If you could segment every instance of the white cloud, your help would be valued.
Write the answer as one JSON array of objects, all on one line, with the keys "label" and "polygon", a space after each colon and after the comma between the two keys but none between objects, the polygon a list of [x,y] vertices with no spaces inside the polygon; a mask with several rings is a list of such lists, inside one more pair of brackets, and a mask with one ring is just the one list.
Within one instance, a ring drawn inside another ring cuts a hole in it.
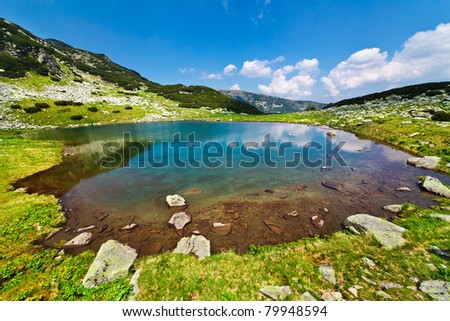
[{"label": "white cloud", "polygon": [[235,74],[233,72],[237,70],[237,68],[234,64],[230,64],[228,65],[223,69],[223,73],[226,75],[231,75]]},{"label": "white cloud", "polygon": [[391,86],[404,81],[413,80],[419,82],[444,80],[450,78],[450,23],[437,25],[436,29],[417,33],[411,37],[404,43],[401,51],[394,53],[393,57],[389,60],[387,52],[383,52],[378,48],[372,48],[364,49],[354,53],[346,60],[340,63],[333,69],[329,73],[326,77],[321,78],[326,90],[333,96],[339,95],[341,90],[357,88],[366,84],[381,82],[388,82]]},{"label": "white cloud", "polygon": [[297,75],[289,79],[287,79],[285,75],[281,73],[276,73],[272,79],[271,83],[267,86],[259,84],[258,89],[267,94],[285,95],[291,99],[298,99],[312,95],[312,87],[316,81],[309,75]]},{"label": "white cloud", "polygon": [[202,74],[202,79],[210,79],[219,80],[223,78],[222,75],[223,74],[217,73],[209,73],[211,74],[204,72]]},{"label": "white cloud", "polygon": [[230,90],[241,90],[240,86],[236,83],[237,84],[232,85],[230,88]]},{"label": "white cloud", "polygon": [[[268,86],[260,84],[258,85],[258,89],[267,94],[282,95],[292,99],[299,99],[312,95],[312,87],[316,81],[313,77],[315,73],[319,71],[318,67],[319,61],[315,58],[311,59],[304,59],[298,62],[294,65],[287,65],[274,71],[272,75],[272,81]],[[293,72],[297,72],[294,76],[288,79],[287,75]]]},{"label": "white cloud", "polygon": [[196,69],[192,67],[188,68],[186,68],[182,67],[184,68],[179,68],[179,72],[182,74],[191,74],[196,72],[197,71]]},{"label": "white cloud", "polygon": [[268,60],[257,60],[257,59],[250,61],[244,61],[243,65],[240,72],[242,76],[243,75],[251,78],[258,77],[270,77],[272,73],[272,68],[268,65],[270,65],[284,61],[284,56],[280,56],[270,61]]}]

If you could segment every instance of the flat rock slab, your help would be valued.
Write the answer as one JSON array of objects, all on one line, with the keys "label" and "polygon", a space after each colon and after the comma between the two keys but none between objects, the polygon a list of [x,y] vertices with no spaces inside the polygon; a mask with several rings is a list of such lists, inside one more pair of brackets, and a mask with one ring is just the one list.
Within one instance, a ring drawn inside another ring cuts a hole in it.
[{"label": "flat rock slab", "polygon": [[71,247],[88,245],[90,243],[92,235],[92,233],[88,232],[83,232],[75,237],[64,244],[63,243],[63,247]]},{"label": "flat rock slab", "polygon": [[83,281],[82,285],[88,288],[93,288],[101,284],[115,280],[126,276],[129,269],[137,257],[137,253],[135,249],[124,245],[114,240],[109,240],[101,246],[94,261],[91,265]]},{"label": "flat rock slab", "polygon": [[417,167],[422,168],[429,169],[433,170],[437,168],[441,159],[439,158],[441,157],[433,156],[425,156],[423,157],[411,157],[407,159],[407,164]]},{"label": "flat rock slab", "polygon": [[264,224],[273,232],[277,234],[281,234],[283,231],[282,227],[273,222],[269,220],[263,220]]},{"label": "flat rock slab", "polygon": [[450,301],[450,282],[443,281],[439,280],[432,280],[428,281],[425,281],[421,283],[419,287],[421,291],[426,293],[436,300],[443,301]]},{"label": "flat rock slab", "polygon": [[274,300],[282,300],[291,294],[292,294],[292,292],[289,286],[265,286],[259,290],[260,292],[261,293]]},{"label": "flat rock slab", "polygon": [[199,260],[203,259],[210,256],[210,241],[205,238],[204,236],[200,235],[193,235],[190,237],[184,237],[178,242],[177,246],[174,251],[176,253],[186,255],[192,253],[197,256]]},{"label": "flat rock slab", "polygon": [[357,234],[368,232],[373,234],[374,238],[381,244],[383,248],[390,250],[397,247],[403,246],[407,241],[402,236],[406,229],[392,223],[376,217],[366,214],[357,214],[348,217],[344,222],[344,226],[351,231]]},{"label": "flat rock slab", "polygon": [[421,187],[426,190],[437,195],[442,196],[448,198],[450,198],[450,189],[446,186],[438,179],[434,177],[428,176],[426,176],[422,182],[420,184]]},{"label": "flat rock slab", "polygon": [[173,194],[175,195],[167,195],[166,198],[166,203],[171,207],[181,207],[186,206],[186,202],[184,198],[177,194]]}]

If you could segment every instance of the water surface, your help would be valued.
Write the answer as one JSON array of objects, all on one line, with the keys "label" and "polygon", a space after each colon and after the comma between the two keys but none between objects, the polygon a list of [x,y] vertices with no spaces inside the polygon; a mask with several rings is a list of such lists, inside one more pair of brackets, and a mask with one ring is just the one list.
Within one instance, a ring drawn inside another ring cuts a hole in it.
[{"label": "water surface", "polygon": [[[31,133],[28,138],[51,139],[62,140],[65,145],[64,163],[19,182],[16,186],[27,186],[31,192],[51,193],[59,197],[68,218],[67,227],[45,242],[50,246],[79,234],[78,228],[95,225],[93,242],[88,246],[96,250],[107,239],[113,238],[135,247],[142,255],[173,249],[180,237],[167,223],[173,212],[164,202],[167,194],[181,194],[189,204],[186,210],[193,220],[185,229],[185,236],[197,230],[211,240],[213,252],[234,248],[240,252],[245,252],[250,244],[276,244],[314,235],[332,233],[340,229],[344,219],[352,214],[365,213],[391,218],[390,213],[383,211],[382,205],[410,202],[427,207],[435,203],[431,195],[421,192],[417,185],[418,176],[432,174],[445,182],[450,183],[449,177],[406,165],[406,160],[410,155],[387,146],[357,138],[354,134],[338,131],[336,138],[327,136],[328,128],[278,123],[162,122],[65,129]],[[109,142],[121,144],[114,155],[120,155],[120,160],[115,168],[104,167],[104,161],[112,161],[103,153],[104,145]],[[178,138],[186,142],[193,134],[196,139],[176,152],[172,149],[165,151],[162,147]],[[226,236],[218,233],[211,225],[216,222],[232,223],[232,232]],[[222,146],[224,157],[209,158],[209,167],[205,162],[205,143],[212,147],[207,152],[215,152]],[[175,167],[176,160],[188,161],[190,156],[191,162],[200,161],[200,166]],[[286,163],[294,159],[294,154],[299,154],[303,161],[297,166],[286,167]],[[269,150],[261,146],[268,134],[274,147]],[[338,191],[323,186],[323,181],[338,183]],[[170,164],[164,167],[150,166],[149,159]],[[122,227],[132,222],[139,226],[131,231],[122,231]],[[397,192],[395,187],[409,186],[412,192]],[[296,210],[300,216],[292,218],[285,215]],[[276,164],[276,168],[266,161],[268,155]],[[305,163],[305,150],[313,164]],[[339,142],[345,142],[340,150],[334,149]],[[243,154],[240,147],[245,143],[247,154]],[[283,151],[278,148],[283,142],[285,147]],[[322,170],[327,165],[332,170]],[[240,162],[244,162],[245,167],[239,166]],[[266,222],[276,227],[271,229]],[[71,251],[82,251],[85,247]],[[323,226],[317,224],[322,219]]]}]

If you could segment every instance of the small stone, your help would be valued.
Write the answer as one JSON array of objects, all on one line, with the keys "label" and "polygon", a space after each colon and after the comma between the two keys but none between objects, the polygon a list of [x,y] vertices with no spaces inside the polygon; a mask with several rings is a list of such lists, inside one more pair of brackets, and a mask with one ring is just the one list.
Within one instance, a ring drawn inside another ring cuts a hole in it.
[{"label": "small stone", "polygon": [[186,206],[186,202],[184,198],[177,194],[173,194],[175,195],[170,195],[166,196],[166,203],[171,207],[181,207]]},{"label": "small stone", "polygon": [[348,287],[348,291],[351,295],[352,294],[353,297],[357,298],[358,296],[358,290],[354,287],[350,287],[349,289]]},{"label": "small stone", "polygon": [[315,227],[319,229],[322,228],[325,222],[323,216],[321,215],[315,215],[310,218],[311,220],[311,222]]},{"label": "small stone", "polygon": [[423,157],[411,157],[407,159],[407,164],[417,167],[421,168],[430,169],[435,169],[439,166],[440,158],[435,156],[425,156]]},{"label": "small stone", "polygon": [[417,287],[415,286],[409,286],[405,287],[413,291],[418,291]]},{"label": "small stone", "polygon": [[78,234],[78,232],[82,232],[94,229],[97,227],[95,225],[91,225],[86,227],[80,228],[79,227],[76,231]]},{"label": "small stone", "polygon": [[338,135],[337,134],[335,130],[331,130],[327,132],[326,135],[330,137],[334,137]]},{"label": "small stone", "polygon": [[362,263],[364,263],[369,266],[371,267],[375,267],[376,265],[374,261],[366,257],[364,257],[360,259],[364,262]]},{"label": "small stone", "polygon": [[311,292],[304,292],[300,297],[300,301],[318,301],[309,293]]},{"label": "small stone", "polygon": [[342,294],[339,292],[326,292],[321,296],[322,300],[327,301],[342,301]]},{"label": "small stone", "polygon": [[409,277],[409,280],[413,282],[415,284],[417,284],[419,281],[420,280],[416,277]]},{"label": "small stone", "polygon": [[398,191],[405,192],[410,192],[411,190],[411,188],[407,187],[399,187],[394,190]]},{"label": "small stone", "polygon": [[138,281],[141,271],[142,273],[142,268],[140,268],[136,270],[132,277],[129,284],[133,286],[133,294],[130,296],[129,301],[135,301],[136,298],[140,292],[140,289],[138,285]]},{"label": "small stone", "polygon": [[415,137],[416,136],[421,134],[418,132],[416,132],[408,136],[411,138]]},{"label": "small stone", "polygon": [[393,204],[389,205],[383,206],[383,209],[390,212],[395,213],[395,214],[400,213],[401,209],[403,205],[399,204]]},{"label": "small stone", "polygon": [[429,269],[434,271],[435,270],[437,269],[435,265],[431,263],[426,263],[428,264],[425,264]]},{"label": "small stone", "polygon": [[265,286],[259,290],[260,292],[261,293],[274,300],[282,300],[291,294],[292,294],[292,292],[289,286]]},{"label": "small stone", "polygon": [[295,210],[286,214],[288,216],[295,217],[299,216],[299,213]]},{"label": "small stone", "polygon": [[446,251],[441,250],[439,247],[431,245],[428,250],[433,253],[443,258],[445,258],[449,259],[450,257],[450,253]]},{"label": "small stone", "polygon": [[198,230],[194,230],[192,233],[196,235],[200,235],[200,232]]},{"label": "small stone", "polygon": [[92,233],[88,232],[83,232],[69,241],[62,245],[64,247],[83,246],[89,244],[92,236]]},{"label": "small stone", "polygon": [[226,235],[230,234],[232,230],[232,226],[231,223],[227,223],[215,222],[217,223],[213,223],[214,232],[220,235],[226,236]]},{"label": "small stone", "polygon": [[129,224],[121,228],[121,230],[132,230],[138,226],[138,224],[134,223],[130,223],[132,224]]},{"label": "small stone", "polygon": [[381,290],[378,291],[374,294],[377,295],[377,296],[383,298],[381,299],[391,300],[392,298],[392,296],[385,292]]},{"label": "small stone", "polygon": [[240,214],[238,212],[234,212],[233,215],[233,220],[236,220],[240,218]]},{"label": "small stone", "polygon": [[319,265],[319,270],[321,274],[327,281],[333,285],[334,285],[337,283],[335,274],[335,270],[328,264],[321,264],[323,265]]},{"label": "small stone", "polygon": [[375,282],[363,275],[363,276],[360,277],[366,282],[373,285],[377,285],[377,283]]},{"label": "small stone", "polygon": [[397,283],[393,282],[379,282],[380,287],[384,290],[387,290],[393,288],[403,288],[403,286]]}]

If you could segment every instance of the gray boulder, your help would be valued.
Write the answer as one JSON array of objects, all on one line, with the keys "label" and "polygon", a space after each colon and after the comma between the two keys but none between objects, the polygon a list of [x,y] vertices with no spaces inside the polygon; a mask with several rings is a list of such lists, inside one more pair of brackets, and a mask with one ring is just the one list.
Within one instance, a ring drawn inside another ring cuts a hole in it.
[{"label": "gray boulder", "polygon": [[426,190],[437,195],[443,196],[447,198],[450,198],[450,189],[446,186],[438,179],[434,177],[428,176],[426,176],[422,182],[420,184],[421,187]]},{"label": "gray boulder", "polygon": [[439,164],[440,160],[440,157],[434,156],[426,156],[422,157],[411,157],[407,159],[407,164],[420,168],[431,169],[431,170],[436,169]]},{"label": "gray boulder", "polygon": [[382,245],[382,247],[388,250],[404,245],[406,241],[402,236],[406,229],[392,223],[376,217],[366,214],[357,214],[348,217],[344,222],[344,226],[351,231],[357,234],[368,232],[372,234],[377,241]]},{"label": "gray boulder", "polygon": [[115,280],[126,276],[129,269],[137,257],[137,253],[135,249],[124,245],[114,240],[109,240],[101,246],[95,258],[82,282],[83,286],[89,288],[93,288],[101,284]]},{"label": "gray boulder", "polygon": [[310,292],[305,292],[300,296],[300,300],[303,301],[317,301],[316,298],[313,297]]},{"label": "gray boulder", "polygon": [[430,296],[436,300],[443,301],[450,301],[450,282],[443,281],[439,280],[432,280],[428,281],[425,281],[420,284],[420,290],[430,295]]},{"label": "gray boulder", "polygon": [[204,236],[200,235],[193,235],[190,237],[184,237],[177,243],[177,247],[175,248],[174,253],[186,255],[190,253],[195,254],[198,258],[200,260],[210,256],[210,241],[205,238]]},{"label": "gray boulder", "polygon": [[292,293],[292,292],[289,286],[265,286],[259,290],[260,292],[261,293],[265,295],[274,300],[282,300]]}]

